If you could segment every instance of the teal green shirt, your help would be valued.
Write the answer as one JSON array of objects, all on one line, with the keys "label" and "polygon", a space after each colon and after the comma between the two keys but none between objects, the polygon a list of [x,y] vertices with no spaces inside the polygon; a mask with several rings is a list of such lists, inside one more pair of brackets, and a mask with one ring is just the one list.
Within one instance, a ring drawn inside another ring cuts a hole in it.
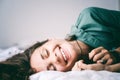
[{"label": "teal green shirt", "polygon": [[112,50],[119,46],[120,46],[120,11],[116,11],[104,9],[102,8],[90,7],[85,9],[81,12],[75,25],[73,26],[72,27],[70,35],[75,35],[77,40],[79,40],[93,47],[94,48],[101,46],[102,46],[107,49],[110,50]]}]

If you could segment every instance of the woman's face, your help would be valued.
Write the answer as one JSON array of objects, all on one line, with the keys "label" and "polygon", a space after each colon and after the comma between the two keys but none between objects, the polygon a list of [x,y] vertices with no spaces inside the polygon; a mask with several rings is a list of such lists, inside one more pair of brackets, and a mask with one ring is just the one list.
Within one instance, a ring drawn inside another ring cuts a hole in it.
[{"label": "woman's face", "polygon": [[76,49],[77,46],[75,46],[75,41],[69,41],[58,39],[52,39],[50,40],[41,46],[36,49],[35,50],[32,54],[31,56],[30,63],[32,68],[37,72],[48,70],[66,71],[72,70],[71,69],[77,60],[79,55],[78,56],[79,51],[77,47]]}]

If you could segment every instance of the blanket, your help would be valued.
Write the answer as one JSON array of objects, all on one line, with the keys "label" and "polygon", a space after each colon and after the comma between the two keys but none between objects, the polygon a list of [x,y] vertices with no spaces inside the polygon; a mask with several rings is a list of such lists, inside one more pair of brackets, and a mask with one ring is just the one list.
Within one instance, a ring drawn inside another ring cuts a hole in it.
[{"label": "blanket", "polygon": [[73,71],[65,72],[51,71],[46,71],[40,72],[30,76],[30,80],[120,80],[120,73],[111,72],[107,71],[97,71],[89,70],[86,70],[82,71]]}]

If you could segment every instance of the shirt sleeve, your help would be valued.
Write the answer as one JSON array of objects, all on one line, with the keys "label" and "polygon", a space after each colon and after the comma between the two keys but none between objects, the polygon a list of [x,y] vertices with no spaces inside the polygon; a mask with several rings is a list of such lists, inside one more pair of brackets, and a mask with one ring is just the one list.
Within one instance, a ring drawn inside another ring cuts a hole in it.
[{"label": "shirt sleeve", "polygon": [[107,49],[112,49],[116,47],[120,46],[120,11],[116,11],[104,9],[103,8],[89,7],[91,8],[87,8],[83,10],[80,14],[76,23],[71,29],[71,33],[69,34],[74,35],[76,36],[78,40],[82,41],[87,44],[95,48],[101,46],[105,47]]}]

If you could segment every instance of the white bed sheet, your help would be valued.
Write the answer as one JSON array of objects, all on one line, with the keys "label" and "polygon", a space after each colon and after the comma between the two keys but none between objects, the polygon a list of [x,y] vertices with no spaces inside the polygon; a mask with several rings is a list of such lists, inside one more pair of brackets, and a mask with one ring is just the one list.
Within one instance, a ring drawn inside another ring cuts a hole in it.
[{"label": "white bed sheet", "polygon": [[120,80],[120,73],[116,73],[105,71],[97,71],[89,70],[86,70],[82,71],[73,71],[65,72],[51,71],[46,71],[40,72],[30,76],[30,80]]}]

